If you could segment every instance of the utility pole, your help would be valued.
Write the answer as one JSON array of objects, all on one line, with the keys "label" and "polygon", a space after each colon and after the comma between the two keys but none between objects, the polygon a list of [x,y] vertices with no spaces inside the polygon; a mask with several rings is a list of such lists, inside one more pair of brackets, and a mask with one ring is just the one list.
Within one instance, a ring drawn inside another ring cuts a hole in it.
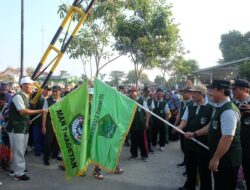
[{"label": "utility pole", "polygon": [[20,66],[20,81],[23,76],[23,71],[24,67],[23,62],[24,56],[23,58],[24,50],[24,0],[21,0],[21,53],[20,60],[21,58],[20,63],[21,61]]}]

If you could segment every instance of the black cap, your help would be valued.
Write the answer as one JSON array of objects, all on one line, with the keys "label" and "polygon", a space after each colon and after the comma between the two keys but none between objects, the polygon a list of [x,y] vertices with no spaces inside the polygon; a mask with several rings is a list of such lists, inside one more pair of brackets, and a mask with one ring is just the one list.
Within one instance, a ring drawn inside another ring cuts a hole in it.
[{"label": "black cap", "polygon": [[150,92],[149,88],[146,86],[143,88],[143,92]]},{"label": "black cap", "polygon": [[249,82],[246,80],[241,79],[237,79],[233,81],[232,86],[233,87],[237,87],[250,88]]},{"label": "black cap", "polygon": [[52,90],[51,87],[50,88],[47,84],[44,88],[46,90],[51,91]]},{"label": "black cap", "polygon": [[120,85],[119,84],[118,89],[123,90],[126,88],[122,85]]},{"label": "black cap", "polygon": [[217,88],[230,89],[230,82],[225,80],[213,80],[212,85],[211,83],[210,88]]},{"label": "black cap", "polygon": [[189,87],[187,87],[180,90],[180,91],[185,93],[186,92],[191,92],[191,88]]},{"label": "black cap", "polygon": [[159,88],[158,88],[156,92],[163,92],[163,89]]},{"label": "black cap", "polygon": [[52,87],[52,91],[61,91],[61,87],[57,85],[56,85]]}]

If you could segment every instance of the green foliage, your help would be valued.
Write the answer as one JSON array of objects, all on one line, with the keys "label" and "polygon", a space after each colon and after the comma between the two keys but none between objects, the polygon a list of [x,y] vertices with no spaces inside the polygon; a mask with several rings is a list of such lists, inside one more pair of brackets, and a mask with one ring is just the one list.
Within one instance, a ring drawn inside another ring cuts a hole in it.
[{"label": "green foliage", "polygon": [[181,56],[169,65],[170,69],[171,70],[172,70],[171,78],[173,78],[169,81],[174,82],[176,83],[174,84],[178,84],[182,86],[185,82],[190,76],[192,72],[199,69],[199,66],[196,60],[191,60],[193,59],[187,60],[186,60]]},{"label": "green foliage", "polygon": [[[234,30],[222,35],[221,37],[221,41],[219,46],[223,56],[223,60],[221,60],[221,63],[223,63],[240,59],[245,58],[250,56],[250,32],[243,34],[241,32],[237,31]],[[250,79],[250,72],[249,65],[250,67],[250,62],[244,62],[246,63],[240,65],[239,69],[239,73],[240,77]]]},{"label": "green foliage", "polygon": [[[114,57],[114,54],[109,47],[112,47],[111,33],[114,29],[115,25],[115,18],[119,15],[123,5],[122,1],[118,0],[103,0],[101,1],[97,1],[95,5],[92,13],[88,17],[86,23],[80,30],[77,36],[73,39],[68,48],[67,52],[70,58],[77,59],[81,59],[85,68],[87,62],[91,64],[94,61],[96,70],[95,77],[98,77],[100,70],[104,68],[107,64],[111,62],[109,58]],[[60,18],[64,18],[70,7],[69,5],[63,4],[59,6],[58,15],[59,13]],[[86,0],[80,6],[83,10],[87,6],[90,1]],[[77,20],[80,18],[76,15],[72,20]]]},{"label": "green foliage", "polygon": [[[130,70],[132,71],[129,71],[126,78],[128,79],[124,82],[127,84],[135,84],[137,80],[136,75],[134,70]],[[149,79],[147,74],[145,73],[141,73],[140,77],[138,81],[139,82],[141,82],[143,84],[148,85],[152,83]]]},{"label": "green foliage", "polygon": [[122,71],[111,71],[110,75],[111,79],[110,84],[112,84],[112,86],[116,86],[117,88],[118,85],[125,76],[125,73]]},{"label": "green foliage", "polygon": [[154,83],[158,86],[165,86],[166,82],[167,82],[165,78],[161,76],[157,75],[154,80]]},{"label": "green foliage", "polygon": [[239,68],[239,76],[240,78],[244,78],[248,80],[249,82],[250,80],[250,62],[248,62],[250,61],[246,62],[240,65]]},{"label": "green foliage", "polygon": [[171,7],[163,3],[164,1],[143,0],[139,0],[135,1],[129,0],[127,4],[131,11],[132,16],[128,17],[123,15],[117,18],[117,26],[114,35],[116,40],[115,47],[121,54],[128,55],[130,56],[134,64],[136,76],[136,85],[141,74],[144,69],[150,69],[159,66],[159,59],[168,58],[176,51],[178,38],[179,38],[177,25],[174,24],[172,18]]},{"label": "green foliage", "polygon": [[249,32],[244,35],[238,31],[230,31],[230,32],[221,36],[221,41],[219,46],[223,56],[223,61],[226,62],[227,62],[243,58],[250,56],[250,32]]}]

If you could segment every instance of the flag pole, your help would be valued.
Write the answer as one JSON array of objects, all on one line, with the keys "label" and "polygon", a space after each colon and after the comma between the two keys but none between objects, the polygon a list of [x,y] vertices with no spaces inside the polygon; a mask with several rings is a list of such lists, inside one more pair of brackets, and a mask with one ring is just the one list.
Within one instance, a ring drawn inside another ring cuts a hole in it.
[{"label": "flag pole", "polygon": [[[154,113],[148,109],[138,103],[137,104],[138,106],[143,109],[147,112],[151,114],[152,115],[166,124],[174,129],[178,132],[183,135],[186,133],[184,132],[175,126],[165,120]],[[196,139],[195,138],[191,138],[191,140],[195,142],[206,149],[209,150],[208,146],[205,145]]]}]

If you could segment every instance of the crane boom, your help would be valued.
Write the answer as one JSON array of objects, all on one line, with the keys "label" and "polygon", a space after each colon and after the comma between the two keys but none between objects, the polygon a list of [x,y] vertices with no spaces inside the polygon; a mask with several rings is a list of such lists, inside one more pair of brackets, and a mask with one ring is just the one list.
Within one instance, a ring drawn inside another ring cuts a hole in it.
[{"label": "crane boom", "polygon": [[[41,95],[44,88],[48,82],[50,78],[59,64],[70,43],[72,40],[76,35],[84,22],[91,11],[96,0],[91,0],[85,11],[80,8],[80,4],[81,4],[83,0],[75,0],[66,15],[54,36],[51,41],[48,47],[42,57],[31,78],[35,81],[50,65],[52,67],[51,68],[48,74],[42,84],[42,86],[35,82],[36,88],[37,86],[38,91],[34,98],[32,99],[31,103],[34,104],[37,102]],[[72,19],[75,15],[79,16],[78,22],[73,30],[73,31],[68,39],[64,38],[64,42],[61,47],[61,48],[56,47],[55,43],[59,40],[58,39],[66,25],[71,23]],[[52,53],[55,53],[56,55],[44,70],[42,72],[41,70],[48,58]]]}]

